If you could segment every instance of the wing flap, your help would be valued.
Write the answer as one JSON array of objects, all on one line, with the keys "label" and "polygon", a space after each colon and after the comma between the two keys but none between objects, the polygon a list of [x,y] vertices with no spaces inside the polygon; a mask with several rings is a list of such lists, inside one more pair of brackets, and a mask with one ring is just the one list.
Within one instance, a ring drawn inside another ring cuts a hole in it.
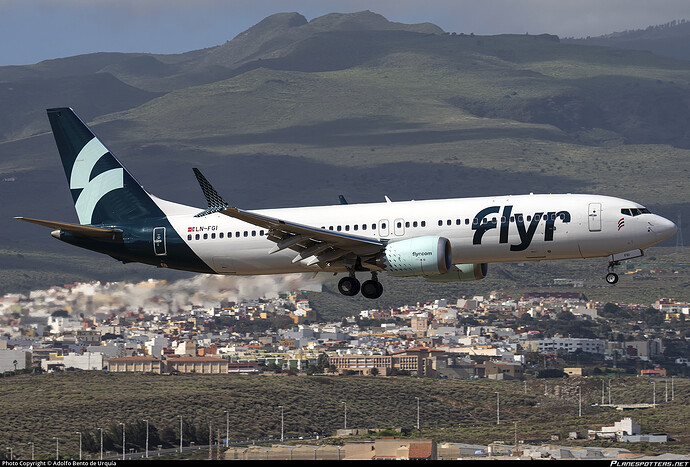
[{"label": "wing flap", "polygon": [[360,256],[374,255],[384,247],[383,243],[377,239],[347,234],[283,220],[233,207],[220,211],[220,213],[269,230],[268,239],[276,242],[276,246],[270,251],[274,253],[288,248],[297,252],[294,262],[302,261],[315,255],[318,261],[310,260],[309,264],[323,263],[335,261],[351,253]]}]

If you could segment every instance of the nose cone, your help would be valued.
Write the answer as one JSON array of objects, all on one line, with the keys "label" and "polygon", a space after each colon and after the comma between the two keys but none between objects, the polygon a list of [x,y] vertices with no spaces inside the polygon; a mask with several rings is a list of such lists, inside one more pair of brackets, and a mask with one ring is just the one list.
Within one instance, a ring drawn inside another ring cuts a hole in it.
[{"label": "nose cone", "polygon": [[671,237],[677,233],[678,227],[671,221],[660,216],[658,216],[654,223],[654,232],[659,242],[667,239]]}]

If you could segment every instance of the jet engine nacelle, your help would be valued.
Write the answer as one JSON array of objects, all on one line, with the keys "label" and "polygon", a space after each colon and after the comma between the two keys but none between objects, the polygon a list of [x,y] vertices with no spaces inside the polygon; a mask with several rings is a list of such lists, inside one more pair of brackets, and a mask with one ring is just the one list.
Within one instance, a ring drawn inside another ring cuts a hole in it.
[{"label": "jet engine nacelle", "polygon": [[444,237],[432,236],[425,236],[389,243],[386,247],[382,259],[382,265],[388,274],[398,277],[413,276],[435,276],[446,274],[452,266],[452,258],[450,241]]},{"label": "jet engine nacelle", "polygon": [[425,280],[432,282],[449,282],[468,281],[479,280],[485,278],[487,273],[488,267],[487,263],[479,263],[477,264],[457,264],[452,266],[447,273],[435,276],[425,277]]}]

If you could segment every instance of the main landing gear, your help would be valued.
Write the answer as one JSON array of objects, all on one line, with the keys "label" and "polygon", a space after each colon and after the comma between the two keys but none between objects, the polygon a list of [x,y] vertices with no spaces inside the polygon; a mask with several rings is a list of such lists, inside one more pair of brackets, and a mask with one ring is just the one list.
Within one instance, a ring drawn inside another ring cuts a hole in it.
[{"label": "main landing gear", "polygon": [[372,272],[372,279],[364,281],[362,285],[352,272],[349,276],[341,278],[338,284],[338,289],[341,294],[348,296],[352,296],[357,295],[360,291],[365,298],[374,299],[379,298],[383,292],[383,287],[378,280],[376,272]]}]

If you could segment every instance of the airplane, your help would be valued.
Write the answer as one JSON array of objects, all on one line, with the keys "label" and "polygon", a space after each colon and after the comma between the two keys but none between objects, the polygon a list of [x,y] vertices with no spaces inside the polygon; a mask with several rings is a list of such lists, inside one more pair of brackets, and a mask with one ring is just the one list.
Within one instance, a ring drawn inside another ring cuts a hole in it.
[{"label": "airplane", "polygon": [[[486,277],[489,263],[609,257],[607,283],[614,284],[619,280],[614,268],[624,261],[644,255],[642,251],[676,234],[677,225],[637,203],[615,197],[584,194],[535,194],[392,202],[387,196],[382,203],[350,204],[341,194],[338,205],[254,210],[241,209],[226,202],[197,168],[193,170],[208,204],[205,209],[166,201],[148,193],[71,108],[52,108],[47,113],[75,205],[79,224],[20,217],[16,218],[54,229],[50,235],[64,242],[108,255],[124,263],[134,262],[201,273],[232,275],[256,275],[312,272],[345,273],[338,283],[339,292],[347,296],[361,295],[374,300],[384,292],[377,274],[385,273],[395,277],[421,277],[430,282],[453,282],[479,280]],[[371,278],[361,283],[355,274],[371,274]]]}]

